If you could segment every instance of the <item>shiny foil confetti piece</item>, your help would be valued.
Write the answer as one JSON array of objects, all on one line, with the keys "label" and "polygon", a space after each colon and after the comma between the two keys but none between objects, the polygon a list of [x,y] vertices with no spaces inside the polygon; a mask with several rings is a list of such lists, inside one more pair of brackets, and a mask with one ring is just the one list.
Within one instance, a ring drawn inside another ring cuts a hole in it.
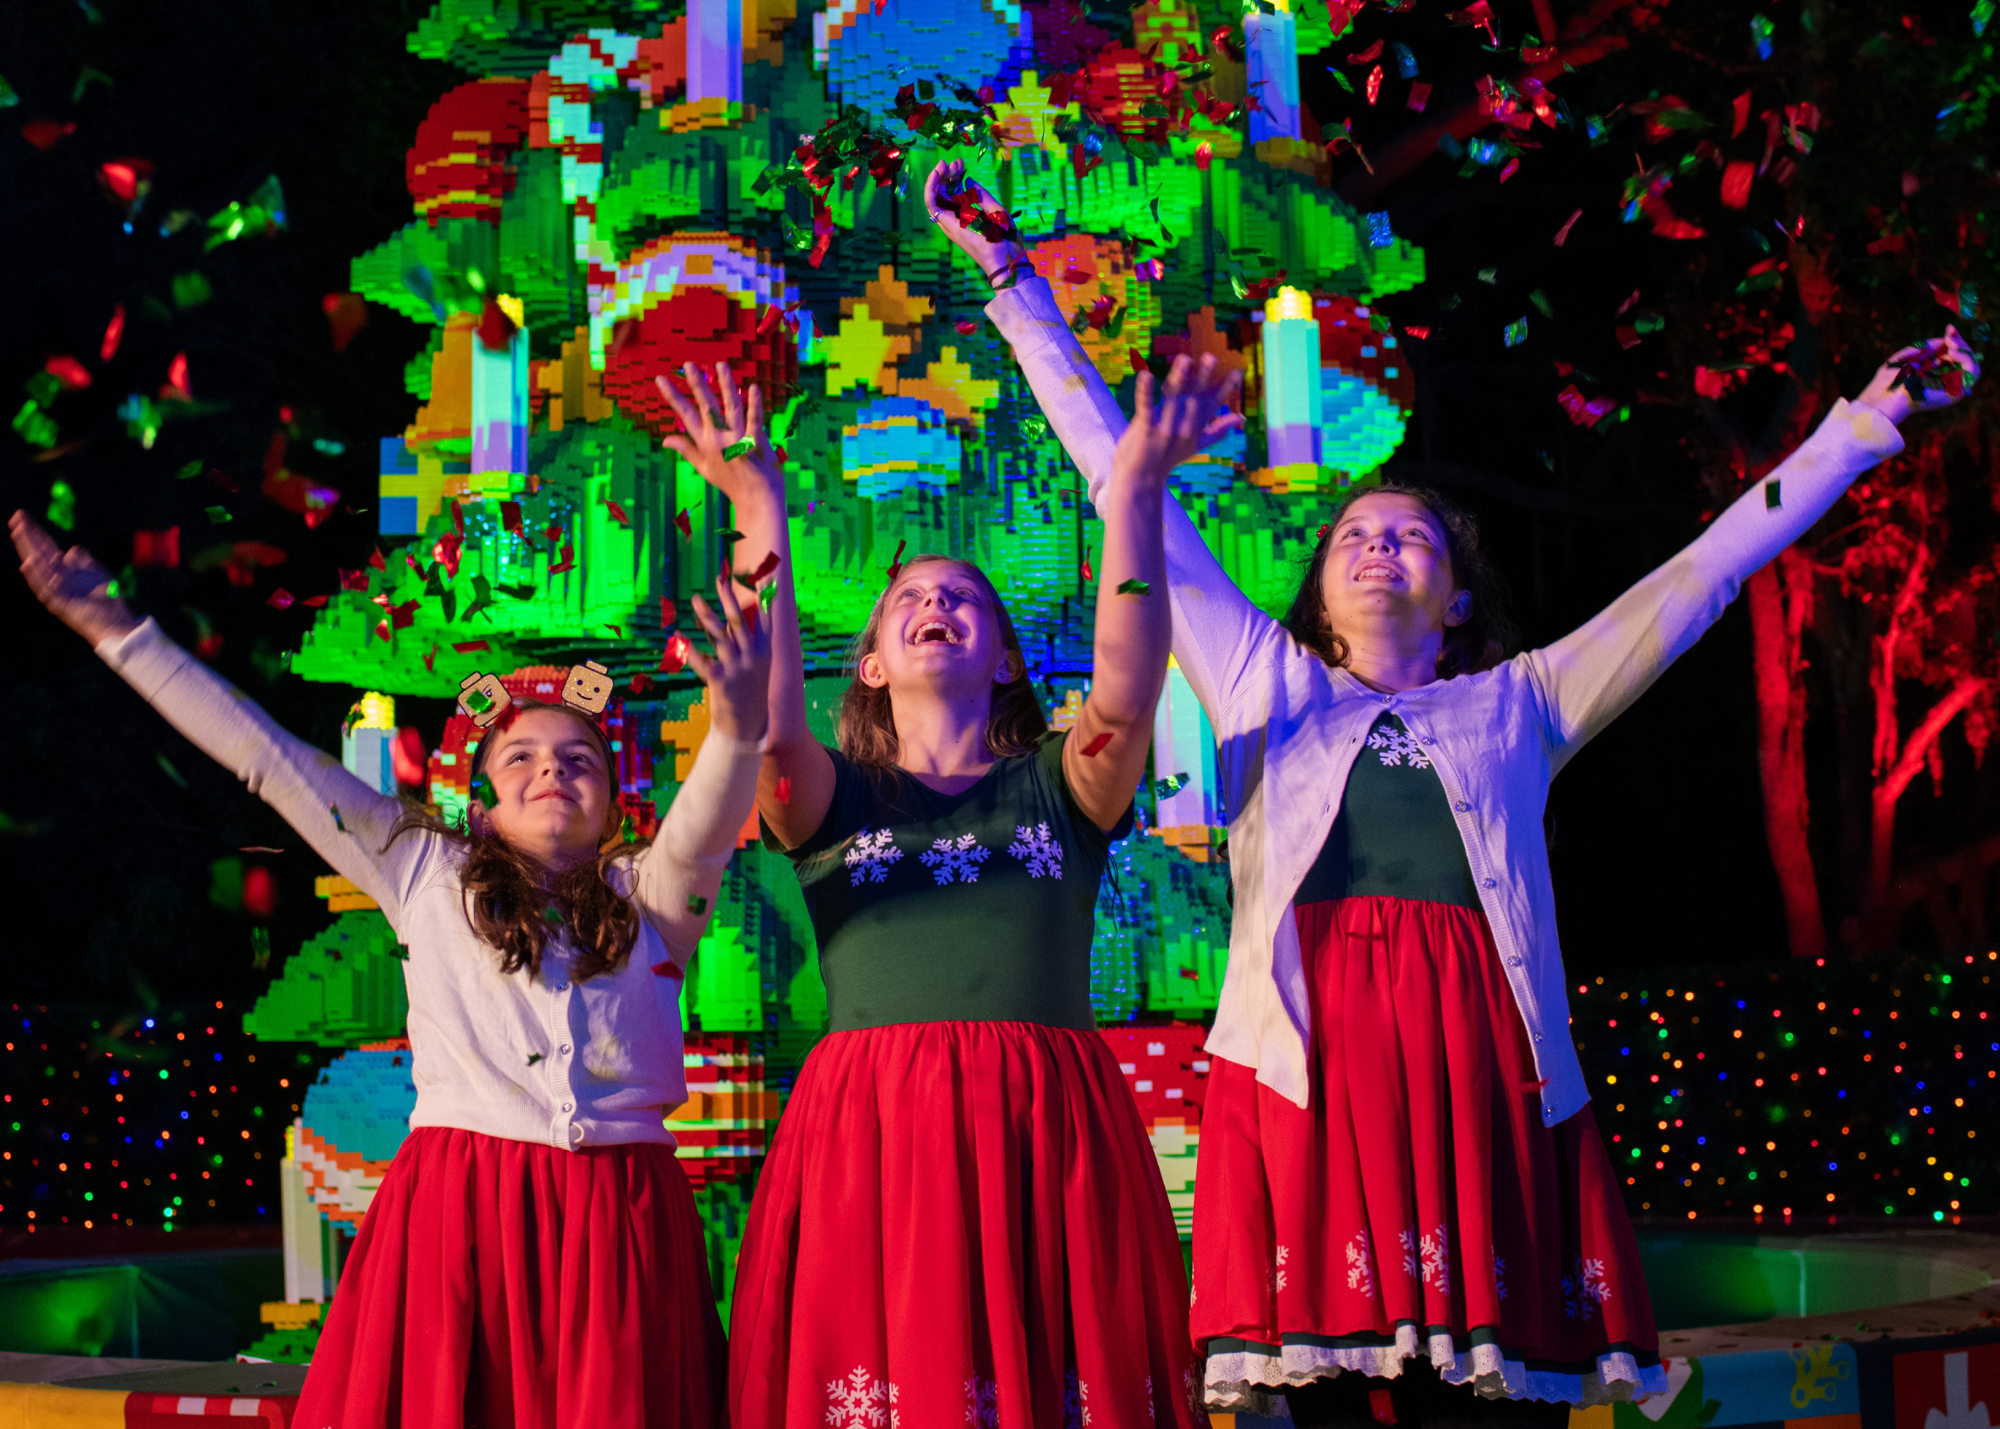
[{"label": "shiny foil confetti piece", "polygon": [[1103,732],[1094,737],[1083,749],[1082,753],[1087,757],[1093,757],[1100,753],[1111,741],[1112,737],[1111,732]]}]

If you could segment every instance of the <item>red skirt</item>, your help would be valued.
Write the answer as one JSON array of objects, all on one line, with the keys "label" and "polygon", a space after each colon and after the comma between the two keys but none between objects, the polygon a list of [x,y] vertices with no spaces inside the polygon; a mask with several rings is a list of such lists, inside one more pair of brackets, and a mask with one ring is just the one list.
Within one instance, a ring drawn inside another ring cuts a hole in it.
[{"label": "red skirt", "polygon": [[1543,1123],[1533,1055],[1483,913],[1451,905],[1368,896],[1306,904],[1295,911],[1312,1005],[1309,1106],[1303,1109],[1257,1082],[1254,1070],[1217,1058],[1207,1089],[1196,1179],[1193,1338],[1205,1347],[1208,1406],[1269,1411],[1269,1391],[1351,1371],[1393,1378],[1406,1360],[1424,1353],[1448,1383],[1473,1383],[1481,1395],[1589,1404],[1665,1390],[1657,1338],[1635,1242],[1610,1163],[1589,1107],[1552,1128]]},{"label": "red skirt", "polygon": [[294,1418],[300,1429],[466,1426],[470,1429],[673,1429],[724,1425],[726,1347],[710,1289],[702,1227],[685,1174],[668,1144],[634,1144],[570,1151],[455,1129],[415,1129],[397,1152],[348,1258]]},{"label": "red skirt", "polygon": [[809,1056],[779,1127],[749,1215],[738,1267],[731,1330],[730,1416],[739,1429],[970,1425],[1205,1425],[1195,1358],[1186,1331],[1186,1277],[1169,1205],[1138,1110],[1109,1049],[1096,1033],[1024,1023],[960,1021],[898,1025],[829,1034]]}]

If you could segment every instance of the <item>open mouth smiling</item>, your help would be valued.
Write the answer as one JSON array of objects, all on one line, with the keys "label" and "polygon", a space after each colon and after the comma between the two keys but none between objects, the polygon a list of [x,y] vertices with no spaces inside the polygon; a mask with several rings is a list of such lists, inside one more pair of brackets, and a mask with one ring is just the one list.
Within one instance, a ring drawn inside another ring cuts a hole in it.
[{"label": "open mouth smiling", "polygon": [[942,643],[954,645],[963,643],[963,634],[942,620],[932,619],[923,622],[913,629],[907,642],[911,644]]},{"label": "open mouth smiling", "polygon": [[1356,581],[1400,581],[1405,579],[1404,573],[1396,567],[1385,561],[1376,560],[1367,562],[1357,569],[1352,578]]}]

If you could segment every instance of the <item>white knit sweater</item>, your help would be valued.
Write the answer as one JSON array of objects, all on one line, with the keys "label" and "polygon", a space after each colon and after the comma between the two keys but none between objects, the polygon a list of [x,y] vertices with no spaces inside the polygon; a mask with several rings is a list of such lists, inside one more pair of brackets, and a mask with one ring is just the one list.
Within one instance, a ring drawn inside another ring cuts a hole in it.
[{"label": "white knit sweater", "polygon": [[567,976],[572,952],[565,938],[550,942],[539,976],[500,973],[498,952],[474,936],[461,897],[462,844],[419,830],[383,847],[403,806],[359,781],[334,759],[287,732],[148,620],[126,636],[101,643],[97,653],[180,732],[244,781],[337,870],[377,902],[409,950],[405,968],[416,1101],[411,1127],[445,1126],[566,1149],[639,1142],[674,1144],[663,1117],[686,1099],[680,1007],[681,974],[711,914],[719,883],[754,800],[760,745],[710,735],[650,847],[613,871],[642,915],[639,939],[622,967],[576,984]]},{"label": "white knit sweater", "polygon": [[[1542,820],[1550,781],[1577,751],[1629,705],[1718,618],[1745,580],[1809,528],[1865,469],[1902,449],[1901,435],[1879,411],[1842,400],[1798,451],[1714,520],[1699,537],[1576,632],[1487,671],[1384,696],[1304,649],[1233,585],[1178,502],[1166,502],[1166,541],[1175,657],[1215,729],[1229,831],[1234,904],[1229,961],[1208,1051],[1256,1070],[1259,1080],[1302,1107],[1307,1104],[1310,1003],[1290,902],[1331,830],[1354,758],[1382,712],[1395,713],[1429,753],[1452,806],[1472,873],[1537,1060],[1543,1120],[1552,1125],[1582,1109],[1589,1097],[1568,1028],[1567,997]],[[1075,338],[1046,281],[1036,278],[996,295],[985,311],[1008,340],[1052,426],[1097,496],[1126,418]]]}]

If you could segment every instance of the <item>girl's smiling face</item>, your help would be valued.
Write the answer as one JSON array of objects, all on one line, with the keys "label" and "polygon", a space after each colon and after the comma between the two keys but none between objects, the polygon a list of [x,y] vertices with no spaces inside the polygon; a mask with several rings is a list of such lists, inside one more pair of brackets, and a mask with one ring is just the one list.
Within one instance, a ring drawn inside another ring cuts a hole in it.
[{"label": "girl's smiling face", "polygon": [[476,798],[471,806],[475,830],[493,835],[554,868],[596,858],[613,805],[610,778],[601,742],[576,716],[555,708],[528,708],[488,738],[493,741],[480,766],[492,803]]},{"label": "girl's smiling face", "polygon": [[884,598],[874,648],[860,660],[859,678],[875,688],[922,684],[973,691],[1009,681],[1015,674],[1012,651],[1007,650],[987,586],[970,568],[954,560],[929,560],[907,566]]},{"label": "girl's smiling face", "polygon": [[1404,622],[1441,634],[1446,628],[1463,623],[1470,611],[1470,592],[1459,588],[1452,572],[1446,534],[1441,522],[1422,502],[1398,492],[1359,497],[1348,504],[1335,527],[1322,572],[1322,592],[1329,629],[1350,637],[1365,627],[1386,620]]}]

